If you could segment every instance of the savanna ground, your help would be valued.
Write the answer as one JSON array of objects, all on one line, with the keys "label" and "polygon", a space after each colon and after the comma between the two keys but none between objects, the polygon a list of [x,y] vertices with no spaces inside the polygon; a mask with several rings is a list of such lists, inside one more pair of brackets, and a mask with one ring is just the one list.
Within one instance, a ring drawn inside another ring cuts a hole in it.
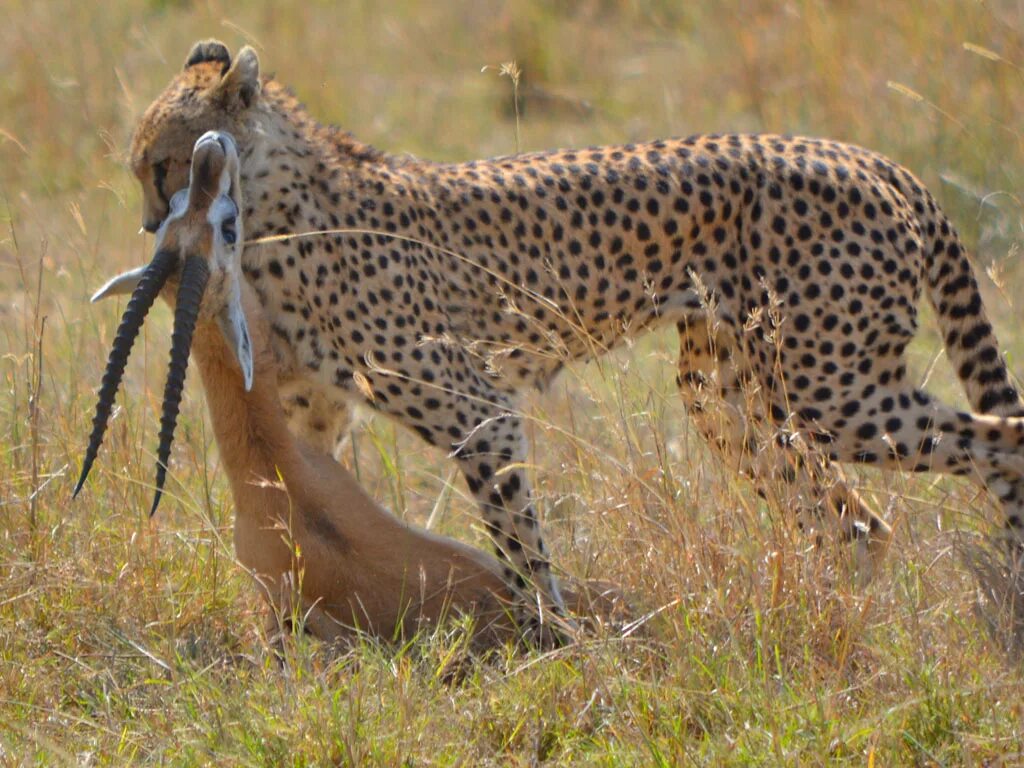
[{"label": "savanna ground", "polygon": [[[86,302],[107,275],[148,259],[151,237],[138,235],[141,200],[123,159],[132,124],[202,36],[256,45],[265,67],[293,86],[315,115],[386,149],[446,159],[722,130],[801,132],[848,140],[881,150],[916,171],[936,193],[974,251],[989,308],[1014,371],[1024,373],[1024,343],[1019,336],[1024,169],[1024,11],[1014,2],[670,2],[663,0],[499,3],[332,2],[223,4],[132,0],[115,4],[2,0],[0,12],[0,764],[340,764],[353,765],[1017,764],[1024,761],[1024,677],[1019,659],[991,635],[978,581],[964,556],[980,539],[994,510],[983,494],[965,482],[859,472],[857,481],[896,527],[896,546],[871,587],[857,588],[841,553],[813,548],[776,498],[763,502],[693,436],[673,388],[674,332],[653,335],[601,362],[569,367],[549,393],[529,397],[536,485],[557,561],[568,573],[616,581],[650,620],[628,637],[601,631],[581,645],[545,654],[505,655],[470,666],[458,683],[441,674],[460,641],[456,631],[393,650],[368,643],[343,655],[298,637],[282,670],[264,646],[260,603],[231,555],[232,509],[193,376],[173,459],[171,493],[153,522],[147,516],[170,313],[155,310],[128,372],[118,416],[84,495],[70,501],[117,307]],[[472,505],[446,457],[376,417],[358,427],[344,459],[374,495],[408,518],[485,545]],[[926,310],[919,339],[911,350],[914,375],[951,402],[964,403]],[[513,59],[523,68],[521,123],[517,134],[511,82],[496,66]]]}]

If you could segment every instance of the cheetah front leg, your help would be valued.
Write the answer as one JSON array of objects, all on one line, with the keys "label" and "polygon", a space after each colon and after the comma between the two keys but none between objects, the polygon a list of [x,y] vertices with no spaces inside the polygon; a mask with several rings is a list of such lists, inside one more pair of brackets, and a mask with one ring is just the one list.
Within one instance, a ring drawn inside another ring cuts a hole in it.
[{"label": "cheetah front leg", "polygon": [[481,509],[487,530],[493,541],[499,558],[506,563],[505,578],[523,598],[522,615],[517,617],[540,644],[547,645],[558,637],[566,627],[564,620],[565,608],[556,577],[552,574],[548,552],[542,536],[527,477],[522,468],[527,460],[527,445],[521,417],[508,410],[479,420],[455,449],[454,454]]},{"label": "cheetah front leg", "polygon": [[714,332],[706,320],[697,318],[678,324],[680,337],[679,386],[689,414],[698,430],[716,453],[740,473],[752,479],[759,494],[764,497],[769,483],[781,483],[794,503],[801,528],[817,530],[837,524],[841,540],[854,542],[857,571],[863,581],[869,580],[884,558],[891,536],[891,527],[872,510],[848,484],[840,468],[809,446],[797,435],[776,435],[777,450],[763,450],[763,438],[771,427],[751,370],[743,363],[730,333],[720,329]]},{"label": "cheetah front leg", "polygon": [[481,511],[488,532],[505,567],[504,576],[511,589],[522,598],[515,617],[531,638],[546,646],[562,638],[573,627],[565,618],[565,607],[549,559],[524,468],[527,458],[527,442],[522,418],[511,397],[495,388],[469,364],[460,348],[448,348],[442,365],[410,372],[406,375],[369,370],[365,382],[375,394],[372,404],[418,433],[425,441],[448,451],[455,458]]}]

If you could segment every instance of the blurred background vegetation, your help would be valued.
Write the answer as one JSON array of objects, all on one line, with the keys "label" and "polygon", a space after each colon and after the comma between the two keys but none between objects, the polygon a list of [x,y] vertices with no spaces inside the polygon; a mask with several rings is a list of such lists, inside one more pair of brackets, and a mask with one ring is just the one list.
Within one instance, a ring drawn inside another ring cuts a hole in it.
[{"label": "blurred background vegetation", "polygon": [[[829,136],[878,149],[916,172],[938,196],[976,256],[991,314],[1015,371],[1024,371],[1019,312],[1024,64],[1024,7],[1009,0],[788,0],[645,0],[241,3],[127,0],[105,4],[2,0],[0,10],[0,763],[219,762],[226,764],[661,764],[710,763],[1011,764],[1021,760],[1021,671],[990,638],[976,609],[977,584],[955,554],[959,530],[972,537],[991,510],[984,496],[962,483],[863,473],[866,490],[898,527],[891,566],[868,591],[855,588],[795,532],[786,516],[708,458],[689,432],[673,391],[674,335],[658,334],[604,362],[571,368],[552,394],[531,397],[538,496],[553,531],[557,560],[569,573],[614,579],[657,616],[645,641],[600,637],[590,646],[544,657],[480,666],[455,688],[438,678],[449,637],[398,652],[369,646],[339,657],[301,639],[283,673],[261,650],[259,608],[230,554],[230,505],[193,380],[172,470],[175,497],[152,524],[145,519],[169,317],[156,310],[128,375],[120,414],[83,499],[68,501],[118,307],[89,307],[87,297],[109,274],[148,259],[151,237],[139,235],[139,191],[124,162],[131,127],[201,37],[256,47],[264,69],[291,85],[313,114],[387,150],[449,161],[561,146],[630,141],[703,132],[768,131]],[[379,499],[419,523],[439,504],[441,529],[483,544],[470,502],[444,457],[377,418],[355,431],[345,460]],[[916,376],[954,402],[964,403],[927,318],[912,354]],[[516,131],[512,83],[498,68],[514,60],[522,70]]]}]

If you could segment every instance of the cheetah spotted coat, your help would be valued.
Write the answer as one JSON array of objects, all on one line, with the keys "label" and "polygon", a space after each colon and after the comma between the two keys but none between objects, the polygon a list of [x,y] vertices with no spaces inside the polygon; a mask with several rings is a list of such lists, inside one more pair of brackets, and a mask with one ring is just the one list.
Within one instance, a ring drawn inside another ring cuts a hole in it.
[{"label": "cheetah spotted coat", "polygon": [[[522,467],[527,449],[516,393],[548,381],[565,361],[588,358],[653,325],[673,322],[681,332],[680,385],[694,420],[707,438],[754,478],[794,478],[801,466],[817,488],[816,511],[828,513],[876,556],[889,531],[844,482],[831,460],[915,471],[976,474],[1001,501],[1009,528],[1020,537],[1024,496],[1024,413],[985,313],[969,258],[935,200],[911,173],[876,153],[839,142],[767,135],[720,135],[443,164],[385,154],[315,121],[279,82],[261,77],[255,53],[246,47],[233,62],[223,44],[197,43],[181,72],[145,113],[132,142],[132,167],[144,187],[146,228],[154,229],[166,215],[169,196],[186,182],[191,146],[208,128],[230,131],[240,146],[247,230],[252,240],[293,235],[245,248],[242,266],[273,323],[278,353],[287,368],[288,404],[300,429],[331,447],[346,399],[359,398],[454,455],[514,581],[532,579],[552,605],[560,602]],[[976,413],[957,412],[907,382],[904,351],[915,332],[921,292],[934,306],[948,352]],[[782,451],[757,451],[758,424],[771,424]]]}]

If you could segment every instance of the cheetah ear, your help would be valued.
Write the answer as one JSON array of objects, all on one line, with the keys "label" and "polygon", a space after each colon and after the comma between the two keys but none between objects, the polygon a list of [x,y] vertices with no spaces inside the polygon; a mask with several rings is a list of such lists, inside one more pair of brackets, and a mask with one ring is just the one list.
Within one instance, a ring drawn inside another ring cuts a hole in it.
[{"label": "cheetah ear", "polygon": [[255,50],[249,46],[244,46],[239,52],[237,58],[224,75],[217,87],[218,92],[225,100],[236,99],[240,100],[244,107],[249,107],[260,90],[259,60]]},{"label": "cheetah ear", "polygon": [[184,69],[186,70],[195,65],[206,62],[220,62],[222,66],[222,75],[229,70],[231,63],[229,50],[223,43],[215,39],[210,39],[196,42],[185,60]]}]

